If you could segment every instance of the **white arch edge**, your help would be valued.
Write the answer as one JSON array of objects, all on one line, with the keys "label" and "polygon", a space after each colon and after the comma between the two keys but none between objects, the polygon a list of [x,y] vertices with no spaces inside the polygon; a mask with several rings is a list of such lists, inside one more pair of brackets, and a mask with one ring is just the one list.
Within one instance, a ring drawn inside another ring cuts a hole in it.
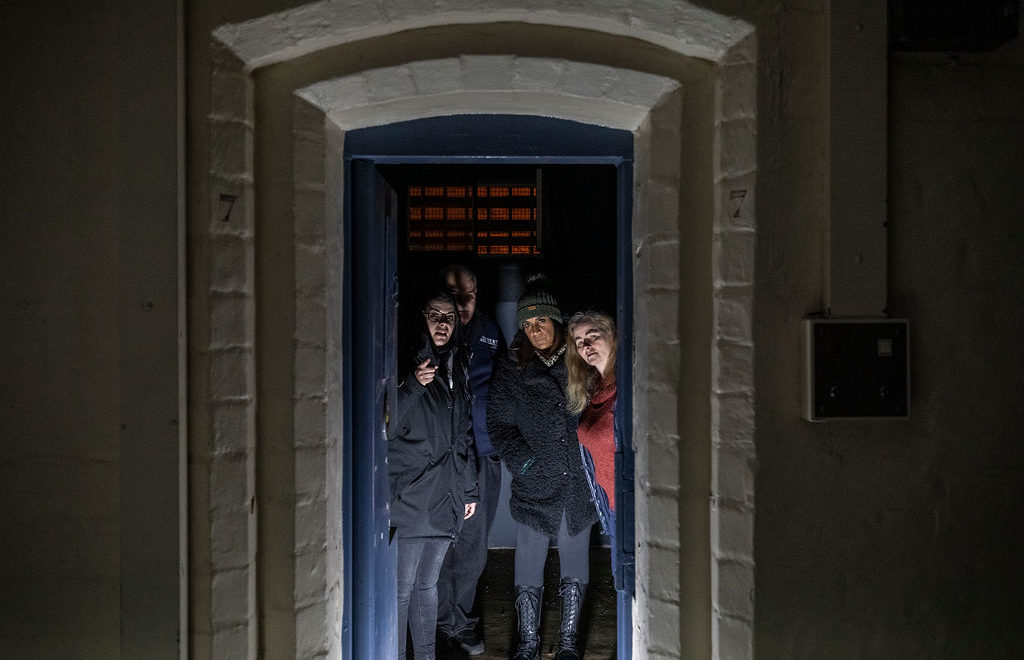
[{"label": "white arch edge", "polygon": [[296,95],[323,111],[328,120],[345,131],[425,118],[463,114],[499,114],[540,116],[575,121],[603,127],[635,132],[650,112],[651,108],[666,96],[675,92],[679,85],[666,86],[661,95],[655,98],[653,106],[636,106],[606,99],[559,94],[555,92],[506,91],[500,90],[468,91],[464,90],[432,95],[418,96],[336,110],[320,105],[320,100],[298,91]]},{"label": "white arch edge", "polygon": [[[659,30],[661,24],[630,16],[627,24],[581,13],[525,8],[486,9],[440,12],[391,20],[382,15],[380,21],[346,28],[351,23],[337,4],[324,0],[239,23],[222,25],[213,31],[213,38],[224,45],[242,61],[244,70],[249,71],[299,57],[327,48],[404,31],[461,24],[468,25],[514,23],[583,29],[641,40],[688,57],[720,62],[732,48],[755,31],[753,25],[741,19],[729,17],[685,3],[667,2],[668,6],[684,4],[689,14],[686,25],[700,25],[701,30],[690,35],[685,32],[674,34]],[[304,29],[289,30],[292,21],[301,24]]]}]

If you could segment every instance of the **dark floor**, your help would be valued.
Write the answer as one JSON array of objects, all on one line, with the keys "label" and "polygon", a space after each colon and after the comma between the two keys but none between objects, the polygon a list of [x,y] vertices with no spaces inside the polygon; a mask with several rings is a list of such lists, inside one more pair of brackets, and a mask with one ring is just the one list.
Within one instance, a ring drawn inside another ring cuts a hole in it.
[{"label": "dark floor", "polygon": [[[489,551],[488,564],[479,584],[477,605],[481,610],[483,633],[486,649],[482,655],[470,656],[475,660],[502,660],[510,657],[511,645],[515,640],[515,632],[513,568],[513,550],[493,549]],[[594,660],[607,660],[615,657],[616,635],[616,597],[611,574],[609,548],[593,547],[591,551],[590,566],[590,583],[581,623],[583,645],[586,659]],[[551,549],[545,570],[545,586],[541,611],[542,658],[551,658],[557,650],[557,638],[560,616],[560,602],[558,596],[558,565],[557,550]],[[443,649],[438,647],[437,659],[464,660],[468,657],[459,648]]]}]

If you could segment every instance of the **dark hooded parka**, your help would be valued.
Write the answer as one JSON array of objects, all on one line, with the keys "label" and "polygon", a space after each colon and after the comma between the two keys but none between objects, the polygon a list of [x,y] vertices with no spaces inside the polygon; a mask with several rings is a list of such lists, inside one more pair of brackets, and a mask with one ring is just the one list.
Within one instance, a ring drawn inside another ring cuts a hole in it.
[{"label": "dark hooded parka", "polygon": [[470,405],[464,385],[466,374],[459,369],[456,351],[463,350],[454,339],[439,350],[427,339],[415,358],[417,365],[429,359],[438,366],[435,378],[425,386],[416,379],[414,366],[399,387],[395,418],[390,424],[388,455],[391,492],[391,522],[400,537],[457,537],[461,529],[467,503],[478,501],[476,461],[472,443]]},{"label": "dark hooded parka", "polygon": [[[569,412],[566,405],[567,370],[563,352],[550,367],[537,355],[521,368],[517,364],[514,350],[510,350],[498,367],[492,380],[488,408],[488,427],[492,442],[512,476],[510,505],[512,516],[516,521],[552,537],[557,535],[564,510],[569,533],[575,535],[592,525],[598,519],[585,473],[576,432],[577,416]],[[520,335],[512,345],[528,340]]]}]

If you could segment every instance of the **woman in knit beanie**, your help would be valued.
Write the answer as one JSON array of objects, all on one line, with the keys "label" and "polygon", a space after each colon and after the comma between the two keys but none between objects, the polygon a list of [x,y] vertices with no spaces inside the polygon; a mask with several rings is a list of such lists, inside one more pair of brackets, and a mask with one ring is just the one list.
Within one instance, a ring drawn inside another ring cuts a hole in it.
[{"label": "woman in knit beanie", "polygon": [[563,316],[545,278],[537,275],[529,279],[526,292],[517,301],[518,332],[506,359],[497,368],[491,386],[487,418],[492,442],[512,476],[510,514],[518,522],[515,555],[515,605],[520,639],[512,660],[534,660],[539,657],[540,637],[538,628],[543,587],[543,571],[550,540],[557,539],[560,567],[562,612],[557,659],[565,660],[583,657],[576,640],[579,618],[589,576],[589,543],[591,528],[597,518],[583,464],[576,429],[576,415],[568,410],[566,399],[568,373],[565,360],[566,346]]}]

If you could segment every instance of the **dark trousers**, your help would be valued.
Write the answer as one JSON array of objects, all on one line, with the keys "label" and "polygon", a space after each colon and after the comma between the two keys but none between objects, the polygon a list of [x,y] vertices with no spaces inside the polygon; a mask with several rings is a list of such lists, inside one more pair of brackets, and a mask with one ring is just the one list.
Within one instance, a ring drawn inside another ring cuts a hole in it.
[{"label": "dark trousers", "polygon": [[406,644],[407,629],[412,638],[414,658],[418,660],[433,660],[435,656],[435,635],[437,611],[437,579],[443,559],[451,541],[446,538],[399,538],[397,565],[399,656],[402,660],[406,658]]},{"label": "dark trousers", "polygon": [[[543,576],[550,540],[547,535],[522,524],[517,524],[515,556],[515,585],[520,586],[542,587],[544,583]],[[557,536],[558,553],[560,564],[560,578],[576,578],[585,583],[589,582],[589,550],[591,530],[591,525],[574,536],[568,533],[564,511]]]},{"label": "dark trousers", "polygon": [[474,627],[479,619],[472,615],[478,581],[486,565],[488,546],[488,538],[494,519],[499,497],[502,478],[501,459],[496,455],[478,457],[478,485],[481,499],[473,516],[465,520],[460,536],[452,545],[444,561],[438,581],[438,628],[449,636],[453,636],[462,630]]}]

